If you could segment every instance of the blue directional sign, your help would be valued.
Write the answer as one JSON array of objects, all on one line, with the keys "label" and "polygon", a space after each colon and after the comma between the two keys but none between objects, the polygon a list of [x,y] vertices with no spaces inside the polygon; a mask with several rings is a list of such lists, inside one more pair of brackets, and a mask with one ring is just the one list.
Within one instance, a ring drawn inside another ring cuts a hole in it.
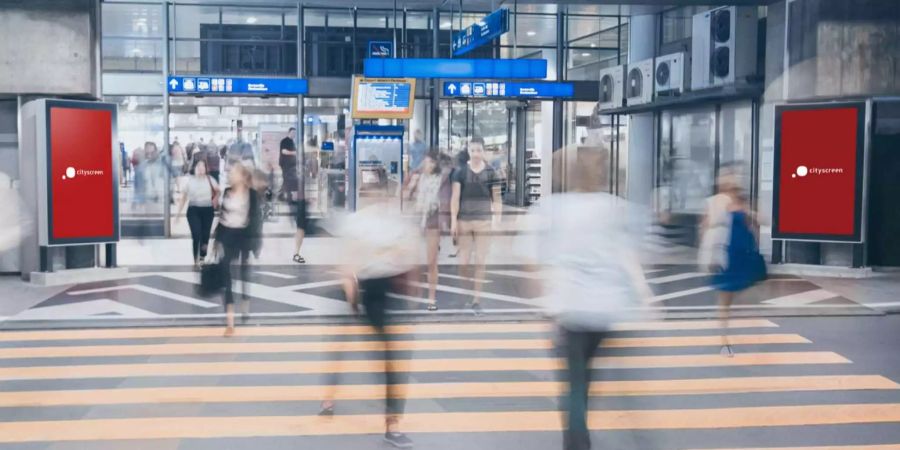
[{"label": "blue directional sign", "polygon": [[170,76],[167,80],[167,88],[170,94],[235,95],[245,94],[266,95],[301,95],[308,93],[308,83],[306,79],[286,78],[247,78],[225,77],[204,77]]},{"label": "blue directional sign", "polygon": [[570,98],[574,96],[574,83],[558,82],[499,82],[495,81],[477,82],[454,80],[443,82],[443,96],[448,97],[493,98],[497,97],[512,98]]},{"label": "blue directional sign", "polygon": [[368,46],[369,50],[368,57],[373,58],[391,58],[393,55],[393,42],[387,41],[370,41]]},{"label": "blue directional sign", "polygon": [[468,78],[491,79],[541,79],[547,77],[547,60],[539,59],[453,59],[379,58],[369,58],[364,60],[364,76],[372,78]]},{"label": "blue directional sign", "polygon": [[509,31],[509,12],[507,8],[502,8],[488,15],[481,20],[455,34],[451,42],[451,49],[454,56],[460,56],[480,46],[485,44]]}]

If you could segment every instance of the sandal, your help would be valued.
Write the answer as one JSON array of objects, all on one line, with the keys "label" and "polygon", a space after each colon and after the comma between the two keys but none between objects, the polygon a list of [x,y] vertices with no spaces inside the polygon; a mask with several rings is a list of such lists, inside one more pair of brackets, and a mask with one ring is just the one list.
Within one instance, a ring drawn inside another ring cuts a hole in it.
[{"label": "sandal", "polygon": [[293,261],[296,263],[300,263],[301,264],[306,263],[306,260],[299,254],[295,254],[293,257]]}]

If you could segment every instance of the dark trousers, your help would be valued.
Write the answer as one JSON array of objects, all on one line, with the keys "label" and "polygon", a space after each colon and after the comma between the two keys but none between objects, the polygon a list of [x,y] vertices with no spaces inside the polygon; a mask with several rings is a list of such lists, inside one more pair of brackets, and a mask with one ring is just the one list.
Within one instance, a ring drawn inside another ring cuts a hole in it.
[{"label": "dark trousers", "polygon": [[220,261],[221,267],[225,282],[224,302],[226,306],[234,303],[234,297],[232,283],[234,277],[233,270],[234,272],[233,262],[239,259],[239,278],[241,281],[241,287],[242,297],[245,299],[249,298],[247,290],[246,281],[248,277],[248,267],[247,263],[249,256],[249,251],[247,245],[246,229],[237,229],[225,227],[220,225],[217,229],[217,238],[222,244],[224,254]]},{"label": "dark trousers", "polygon": [[210,237],[211,228],[214,216],[214,211],[213,207],[209,207],[189,206],[186,213],[192,239],[192,247],[194,259],[205,257],[207,252],[206,247]]},{"label": "dark trousers", "polygon": [[396,352],[392,350],[391,339],[385,329],[388,319],[387,312],[387,294],[393,292],[401,292],[404,280],[404,275],[392,277],[360,280],[361,298],[365,311],[365,316],[370,325],[375,329],[378,336],[385,344],[385,348],[383,352],[383,359],[385,363],[386,415],[399,415],[403,413],[405,400],[400,395],[399,385],[406,382],[406,375],[393,371],[392,362],[397,357]]},{"label": "dark trousers", "polygon": [[587,424],[587,418],[589,395],[589,390],[591,379],[591,360],[605,335],[605,332],[589,331],[573,331],[563,329],[564,339],[564,347],[562,351],[567,360],[567,370],[566,375],[569,386],[569,391],[567,396],[563,398],[563,409],[566,413],[566,428],[564,432],[563,446],[564,450],[587,450],[591,447],[589,430]]}]

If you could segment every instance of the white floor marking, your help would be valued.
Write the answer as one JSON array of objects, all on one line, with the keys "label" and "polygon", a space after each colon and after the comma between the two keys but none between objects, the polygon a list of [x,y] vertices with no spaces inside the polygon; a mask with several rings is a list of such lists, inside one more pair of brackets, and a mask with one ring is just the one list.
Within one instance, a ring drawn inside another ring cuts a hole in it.
[{"label": "white floor marking", "polygon": [[[35,308],[27,310],[12,318],[17,321],[38,320],[66,320],[76,318],[92,319],[99,318],[139,318],[143,319],[159,317],[157,314],[110,299],[97,299],[88,301]],[[99,314],[117,313],[113,316],[99,316]]]},{"label": "white floor marking", "polygon": [[543,278],[542,272],[536,272],[513,270],[487,270],[486,273],[496,274],[504,276],[524,278],[536,280],[539,280]]},{"label": "white floor marking", "polygon": [[296,277],[297,276],[282,274],[282,273],[266,271],[257,271],[254,273],[258,274],[283,279],[295,279]]},{"label": "white floor marking", "polygon": [[[219,307],[220,304],[194,298],[147,286],[136,284],[131,284],[127,285],[113,286],[108,287],[82,290],[70,291],[66,293],[73,295],[82,295],[109,292],[120,290],[132,289],[166,298],[188,304],[205,308],[212,308]],[[197,282],[197,276],[194,272],[189,272],[193,282]]]},{"label": "white floor marking", "polygon": [[701,287],[665,294],[655,296],[649,300],[652,303],[661,302],[667,300],[673,299],[701,293],[712,291],[715,289],[709,285]]},{"label": "white floor marking", "polygon": [[683,273],[672,275],[649,279],[647,281],[648,283],[655,284],[660,284],[690,279],[695,278],[704,277],[708,274],[697,272],[686,272],[688,273]]},{"label": "white floor marking", "polygon": [[492,280],[480,279],[473,278],[460,276],[451,274],[439,273],[438,276],[439,278],[458,279],[456,280],[473,281],[471,282],[479,281],[485,284],[494,282]]},{"label": "white floor marking", "polygon": [[[527,299],[519,297],[507,295],[485,292],[481,292],[480,298],[498,300],[525,304],[535,306],[539,306],[540,302],[537,300]],[[472,296],[477,292],[473,290],[440,285],[437,285],[437,290],[440,291],[453,293]],[[411,285],[422,288],[428,288],[428,283],[412,282]]]},{"label": "white floor marking", "polygon": [[285,286],[277,288],[285,290],[294,291],[305,289],[311,289],[323,287],[334,286],[343,284],[343,279],[337,279],[335,280],[327,280],[315,282],[311,282],[293,285]]},{"label": "white floor marking", "polygon": [[[335,314],[344,315],[350,311],[348,304],[344,301],[329,298],[295,291],[282,288],[276,288],[256,283],[246,282],[250,296],[270,301],[307,309],[311,309],[303,315]],[[157,272],[153,275],[191,283],[199,283],[195,274],[191,272]]]},{"label": "white floor marking", "polygon": [[839,295],[823,289],[817,289],[798,293],[765,300],[761,303],[772,305],[785,306],[790,306],[805,305],[832,298],[839,297]]}]

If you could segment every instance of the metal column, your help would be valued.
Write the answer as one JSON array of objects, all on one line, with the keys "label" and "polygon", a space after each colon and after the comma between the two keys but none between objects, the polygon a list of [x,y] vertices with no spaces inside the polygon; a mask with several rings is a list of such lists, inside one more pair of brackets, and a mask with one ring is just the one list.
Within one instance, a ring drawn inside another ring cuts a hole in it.
[{"label": "metal column", "polygon": [[[165,81],[170,74],[170,59],[169,30],[170,18],[168,12],[169,0],[161,4],[162,11],[163,59],[163,78]],[[170,100],[167,86],[164,86],[163,93],[163,141],[160,147],[164,151],[168,151],[168,142],[170,142],[169,105]],[[165,184],[164,197],[164,237],[171,237],[171,232],[170,217],[171,209],[169,200],[170,190],[168,179]]]}]

